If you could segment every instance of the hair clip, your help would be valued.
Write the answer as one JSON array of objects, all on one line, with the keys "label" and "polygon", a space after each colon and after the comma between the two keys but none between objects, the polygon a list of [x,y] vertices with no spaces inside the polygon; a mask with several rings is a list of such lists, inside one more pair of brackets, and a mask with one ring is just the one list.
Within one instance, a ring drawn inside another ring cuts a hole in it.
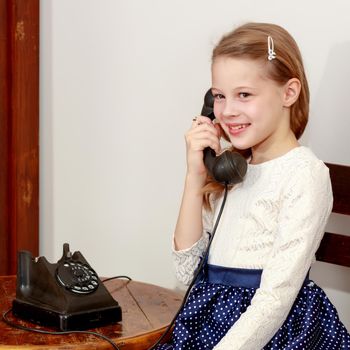
[{"label": "hair clip", "polygon": [[274,44],[273,40],[271,36],[268,36],[268,60],[270,61],[276,58],[276,54],[274,50]]}]

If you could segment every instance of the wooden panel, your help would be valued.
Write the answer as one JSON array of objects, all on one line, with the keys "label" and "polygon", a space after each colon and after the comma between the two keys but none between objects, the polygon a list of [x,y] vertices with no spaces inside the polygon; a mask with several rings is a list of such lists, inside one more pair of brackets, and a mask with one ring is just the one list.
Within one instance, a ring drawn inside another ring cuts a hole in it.
[{"label": "wooden panel", "polygon": [[[105,283],[106,287],[121,306],[123,319],[121,323],[92,329],[114,340],[121,350],[146,350],[157,341],[175,314],[182,301],[182,296],[174,291],[153,285],[132,281],[113,280]],[[52,349],[72,350],[111,349],[111,345],[107,342],[94,336],[85,334],[57,335],[46,335],[23,331],[11,327],[0,321],[0,350],[7,349],[47,350]],[[15,296],[15,289],[16,277],[12,276],[0,277],[0,310],[1,314],[11,307],[11,303]],[[15,319],[10,313],[9,318],[22,325],[33,326],[30,322]]]},{"label": "wooden panel", "polygon": [[[336,233],[328,233],[326,232],[324,237],[316,254],[317,260],[321,261],[350,267],[350,237],[342,234],[340,232]],[[326,164],[330,170],[334,200],[332,212],[346,215],[350,215],[350,168],[349,166],[326,163]]]},{"label": "wooden panel", "polygon": [[350,267],[350,237],[345,235],[330,233],[326,232],[319,249],[316,254],[317,260],[334,264]]},{"label": "wooden panel", "polygon": [[9,137],[8,139],[9,131],[8,121],[9,107],[9,78],[8,37],[8,33],[7,29],[8,25],[7,20],[7,2],[2,0],[0,2],[0,84],[0,273],[8,273],[10,268],[9,257],[9,214],[8,210],[9,204],[9,176],[8,172],[9,156]]},{"label": "wooden panel", "polygon": [[326,163],[329,169],[332,183],[333,193],[334,199],[333,212],[346,215],[350,215],[350,166],[341,165]]},{"label": "wooden panel", "polygon": [[16,270],[16,259],[17,251],[23,249],[30,250],[34,255],[38,255],[39,219],[39,92],[39,0],[24,1],[18,0],[0,0],[0,76],[1,80],[0,101],[0,157],[1,174],[0,181],[0,218],[1,222],[0,255],[1,259],[0,274],[13,274]]}]

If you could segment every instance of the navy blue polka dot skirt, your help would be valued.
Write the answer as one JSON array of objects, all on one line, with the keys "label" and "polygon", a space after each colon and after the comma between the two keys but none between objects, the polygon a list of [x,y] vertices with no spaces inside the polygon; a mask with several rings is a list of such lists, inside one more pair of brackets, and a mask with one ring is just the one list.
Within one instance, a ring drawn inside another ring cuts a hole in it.
[{"label": "navy blue polka dot skirt", "polygon": [[[246,310],[260,284],[262,270],[234,269],[211,265],[206,265],[206,271],[200,281],[196,283],[189,295],[188,299],[176,320],[171,343],[158,346],[157,350],[194,350],[212,349]],[[294,304],[285,322],[270,341],[263,349],[308,350],[323,350],[350,349],[350,335],[339,319],[335,308],[328,299],[323,290],[313,282],[306,278]]]}]

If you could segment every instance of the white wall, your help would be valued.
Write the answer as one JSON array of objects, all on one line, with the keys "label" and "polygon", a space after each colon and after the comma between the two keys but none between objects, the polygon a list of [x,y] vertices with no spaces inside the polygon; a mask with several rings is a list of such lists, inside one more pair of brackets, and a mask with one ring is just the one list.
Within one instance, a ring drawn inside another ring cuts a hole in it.
[{"label": "white wall", "polygon": [[[302,141],[313,149],[322,160],[337,163],[350,164],[350,157],[348,137],[350,122],[348,107],[350,60],[350,4],[347,0],[319,1],[248,1],[160,0],[156,1],[78,0],[41,0],[41,136],[40,253],[53,262],[60,258],[63,242],[69,242],[72,251],[80,250],[99,274],[107,276],[126,274],[136,279],[173,288],[176,284],[171,263],[170,244],[179,205],[185,169],[185,160],[183,135],[189,126],[192,117],[200,112],[203,94],[210,85],[210,56],[213,46],[223,33],[246,21],[267,21],[283,25],[295,37],[303,53],[312,95],[310,125]],[[350,269],[317,263],[312,276],[324,287],[350,330]],[[349,219],[333,215],[331,225],[339,225],[349,231]]]}]

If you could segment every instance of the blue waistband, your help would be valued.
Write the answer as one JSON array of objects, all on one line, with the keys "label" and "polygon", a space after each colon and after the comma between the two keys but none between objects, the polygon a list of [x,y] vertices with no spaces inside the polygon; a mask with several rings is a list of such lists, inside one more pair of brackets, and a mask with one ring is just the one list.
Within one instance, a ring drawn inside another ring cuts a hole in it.
[{"label": "blue waistband", "polygon": [[[222,284],[231,286],[235,287],[256,288],[260,287],[261,277],[263,270],[261,269],[230,268],[221,266],[206,264],[202,275],[199,281],[206,281],[210,283],[217,284]],[[304,284],[308,283],[309,279],[309,275],[308,273],[305,279]]]},{"label": "blue waistband", "polygon": [[210,283],[217,284],[221,284],[228,285],[236,287],[257,288],[260,286],[262,271],[261,269],[250,269],[234,268],[230,268],[219,266],[207,264],[205,270],[204,275],[204,279]]}]

